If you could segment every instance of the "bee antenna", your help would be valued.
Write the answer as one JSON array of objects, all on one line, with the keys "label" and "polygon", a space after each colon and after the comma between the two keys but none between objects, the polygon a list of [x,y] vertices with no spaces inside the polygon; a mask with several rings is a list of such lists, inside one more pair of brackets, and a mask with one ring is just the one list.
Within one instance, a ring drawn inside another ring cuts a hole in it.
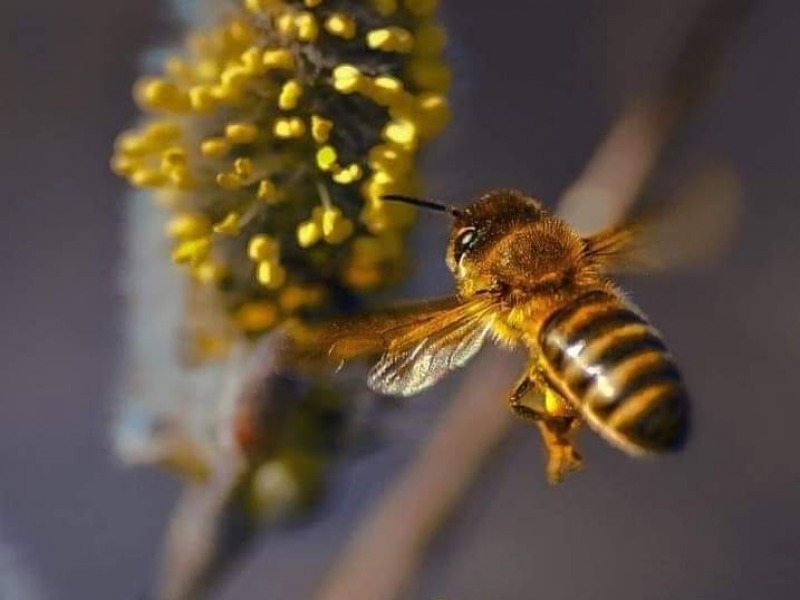
[{"label": "bee antenna", "polygon": [[459,217],[463,212],[455,207],[431,201],[397,194],[387,194],[380,197],[386,201],[392,201],[404,203],[416,206],[438,212],[444,212],[454,217]]}]

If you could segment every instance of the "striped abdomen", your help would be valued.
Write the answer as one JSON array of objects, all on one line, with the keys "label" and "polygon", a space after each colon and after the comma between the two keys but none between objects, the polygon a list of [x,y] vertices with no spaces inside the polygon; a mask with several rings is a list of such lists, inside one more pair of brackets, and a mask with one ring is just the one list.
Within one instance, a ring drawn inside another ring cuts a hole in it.
[{"label": "striped abdomen", "polygon": [[674,449],[680,446],[685,437],[688,424],[688,397],[677,367],[658,334],[641,315],[627,307],[617,296],[605,291],[595,291],[583,295],[550,316],[545,322],[539,334],[539,341],[552,377],[566,395],[580,407],[588,422],[611,442],[631,452],[648,452]]}]

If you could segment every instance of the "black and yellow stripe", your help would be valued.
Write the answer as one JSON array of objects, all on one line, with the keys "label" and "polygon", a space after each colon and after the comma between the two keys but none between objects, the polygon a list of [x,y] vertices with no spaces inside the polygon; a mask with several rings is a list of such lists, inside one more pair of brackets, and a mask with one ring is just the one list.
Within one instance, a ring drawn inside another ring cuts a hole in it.
[{"label": "black and yellow stripe", "polygon": [[659,335],[641,315],[627,306],[617,295],[604,290],[589,292],[553,313],[542,326],[539,335],[543,356],[556,383],[568,397],[580,407],[588,422],[612,442],[631,452],[649,452],[670,450],[679,447],[684,440],[688,424],[688,398],[679,371]]}]

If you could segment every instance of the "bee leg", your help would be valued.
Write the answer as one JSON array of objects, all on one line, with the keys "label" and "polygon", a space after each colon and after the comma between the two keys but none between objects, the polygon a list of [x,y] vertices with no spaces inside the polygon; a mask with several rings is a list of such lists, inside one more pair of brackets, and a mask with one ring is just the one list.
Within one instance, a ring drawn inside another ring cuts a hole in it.
[{"label": "bee leg", "polygon": [[527,395],[541,391],[535,385],[527,373],[519,380],[509,399],[509,404],[513,413],[520,418],[525,420],[538,422],[546,417],[546,412],[523,402]]},{"label": "bee leg", "polygon": [[580,425],[580,420],[576,417],[548,416],[537,423],[548,455],[547,468],[547,477],[549,482],[553,484],[561,482],[567,474],[581,469],[583,465],[583,460],[580,454],[574,447],[573,438]]},{"label": "bee leg", "polygon": [[542,374],[537,369],[533,369],[522,377],[509,398],[510,407],[514,414],[523,419],[536,422],[541,434],[548,455],[547,476],[550,483],[559,483],[566,474],[581,468],[583,463],[581,456],[573,444],[573,438],[580,425],[580,419],[565,410],[566,404],[548,385]]}]

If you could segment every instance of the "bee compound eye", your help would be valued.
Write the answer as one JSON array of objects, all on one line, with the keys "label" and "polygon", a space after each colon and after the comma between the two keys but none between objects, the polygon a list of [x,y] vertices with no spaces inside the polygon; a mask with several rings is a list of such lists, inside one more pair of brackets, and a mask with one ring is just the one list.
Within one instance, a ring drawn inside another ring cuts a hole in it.
[{"label": "bee compound eye", "polygon": [[457,240],[457,245],[462,249],[466,250],[470,248],[478,236],[474,227],[468,227],[461,230],[458,235]]},{"label": "bee compound eye", "polygon": [[477,230],[473,227],[466,227],[458,232],[455,242],[455,257],[457,262],[460,260],[465,252],[472,248],[477,240]]}]

